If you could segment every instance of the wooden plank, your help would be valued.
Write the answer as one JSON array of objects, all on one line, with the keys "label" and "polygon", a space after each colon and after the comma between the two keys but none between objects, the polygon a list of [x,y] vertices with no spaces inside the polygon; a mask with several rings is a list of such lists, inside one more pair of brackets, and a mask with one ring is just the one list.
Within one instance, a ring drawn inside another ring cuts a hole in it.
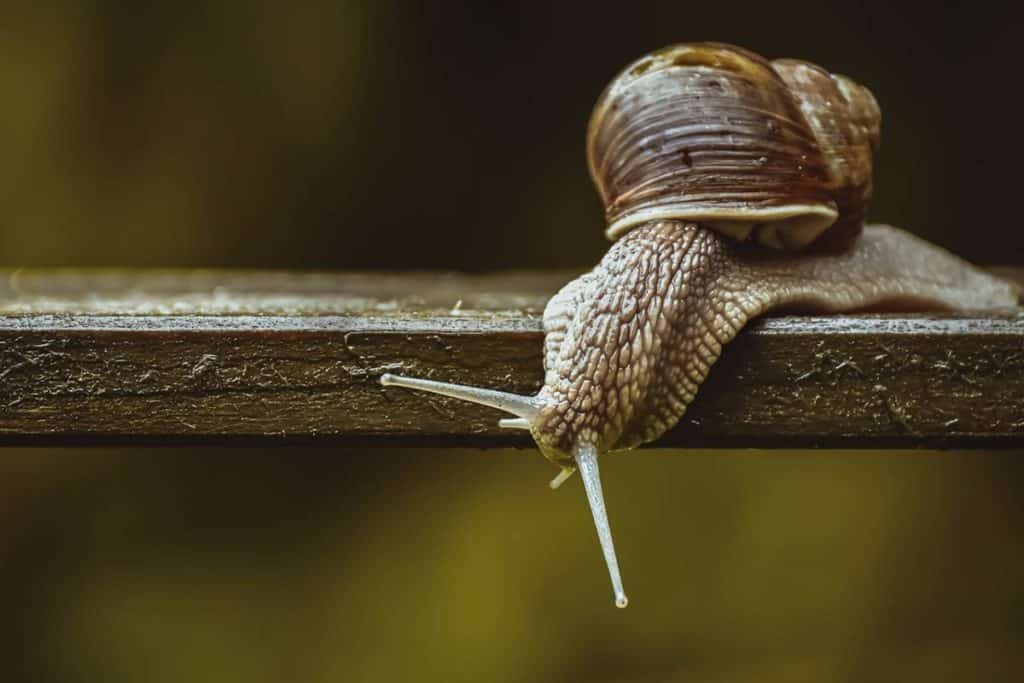
[{"label": "wooden plank", "polygon": [[[545,301],[572,273],[513,273],[476,277],[447,274],[303,274],[215,271],[0,271],[0,444],[176,444],[209,443],[529,447],[529,436],[498,429],[497,411],[378,385],[382,372],[397,372],[526,392],[535,391],[541,382],[541,315]],[[854,315],[837,317],[780,317],[756,321],[729,346],[681,424],[654,445],[661,447],[1024,447],[1024,317]]]}]

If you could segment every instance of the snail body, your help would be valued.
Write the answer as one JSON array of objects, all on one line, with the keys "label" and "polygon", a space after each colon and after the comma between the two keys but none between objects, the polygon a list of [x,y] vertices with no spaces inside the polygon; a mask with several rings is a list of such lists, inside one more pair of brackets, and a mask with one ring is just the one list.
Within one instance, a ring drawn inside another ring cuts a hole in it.
[{"label": "snail body", "polygon": [[606,210],[611,249],[594,269],[566,285],[549,301],[544,314],[544,385],[535,397],[392,375],[382,375],[381,384],[425,390],[499,408],[517,416],[500,422],[503,427],[528,429],[544,456],[562,468],[551,487],[557,487],[576,470],[580,470],[619,607],[627,605],[604,504],[597,459],[604,453],[632,448],[657,438],[679,421],[722,349],[749,320],[775,308],[787,307],[809,312],[839,312],[857,310],[988,310],[1016,308],[1021,293],[1012,285],[991,276],[943,250],[895,227],[862,225],[872,187],[872,160],[879,141],[880,112],[870,91],[851,80],[797,60],[768,61],[741,48],[716,43],[681,44],[647,55],[627,67],[605,90],[594,109],[587,133],[587,165]]}]

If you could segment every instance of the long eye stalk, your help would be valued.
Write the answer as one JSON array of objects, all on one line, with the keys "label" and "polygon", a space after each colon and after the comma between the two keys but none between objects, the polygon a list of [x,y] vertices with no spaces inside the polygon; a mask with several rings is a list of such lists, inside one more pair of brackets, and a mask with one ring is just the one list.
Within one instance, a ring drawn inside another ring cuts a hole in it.
[{"label": "long eye stalk", "polygon": [[624,591],[605,505],[599,471],[597,449],[587,444],[581,444],[574,455],[583,481],[600,543],[608,569],[614,592],[616,607],[623,608],[628,605],[628,599]]},{"label": "long eye stalk", "polygon": [[[403,387],[451,397],[474,403],[491,407],[509,412],[528,423],[534,421],[544,404],[542,400],[535,396],[524,396],[500,391],[389,374],[383,374],[380,379],[381,385]],[[513,425],[502,425],[519,427],[523,423],[517,422]]]}]

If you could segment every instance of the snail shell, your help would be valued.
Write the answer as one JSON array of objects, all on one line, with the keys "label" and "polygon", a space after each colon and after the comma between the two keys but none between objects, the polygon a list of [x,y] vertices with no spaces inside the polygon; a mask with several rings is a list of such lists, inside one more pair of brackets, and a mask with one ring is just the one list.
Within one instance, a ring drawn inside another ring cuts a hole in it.
[{"label": "snail shell", "polygon": [[830,242],[846,242],[858,233],[872,186],[872,158],[879,141],[880,111],[869,90],[842,76],[833,75],[812,64],[795,60],[768,60],[741,48],[715,43],[675,45],[646,56],[629,65],[605,90],[594,109],[587,132],[587,155],[591,175],[606,208],[609,238],[616,239],[635,226],[655,220],[678,219],[697,222],[740,241],[750,238],[763,245],[781,249],[803,249],[831,231]]}]

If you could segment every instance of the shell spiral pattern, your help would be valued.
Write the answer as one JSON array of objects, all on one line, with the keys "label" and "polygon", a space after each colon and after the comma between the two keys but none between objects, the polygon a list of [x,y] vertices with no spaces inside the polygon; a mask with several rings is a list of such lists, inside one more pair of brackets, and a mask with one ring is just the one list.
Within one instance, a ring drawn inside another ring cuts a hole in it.
[{"label": "shell spiral pattern", "polygon": [[626,68],[605,90],[595,107],[588,129],[587,152],[590,172],[606,208],[609,238],[615,239],[637,225],[656,220],[676,219],[697,222],[740,241],[751,238],[764,245],[782,249],[802,249],[831,231],[852,239],[859,230],[871,189],[873,153],[879,142],[880,110],[870,91],[844,76],[834,75],[812,64],[795,60],[770,61],[741,48],[715,43],[676,45],[643,57]]}]

